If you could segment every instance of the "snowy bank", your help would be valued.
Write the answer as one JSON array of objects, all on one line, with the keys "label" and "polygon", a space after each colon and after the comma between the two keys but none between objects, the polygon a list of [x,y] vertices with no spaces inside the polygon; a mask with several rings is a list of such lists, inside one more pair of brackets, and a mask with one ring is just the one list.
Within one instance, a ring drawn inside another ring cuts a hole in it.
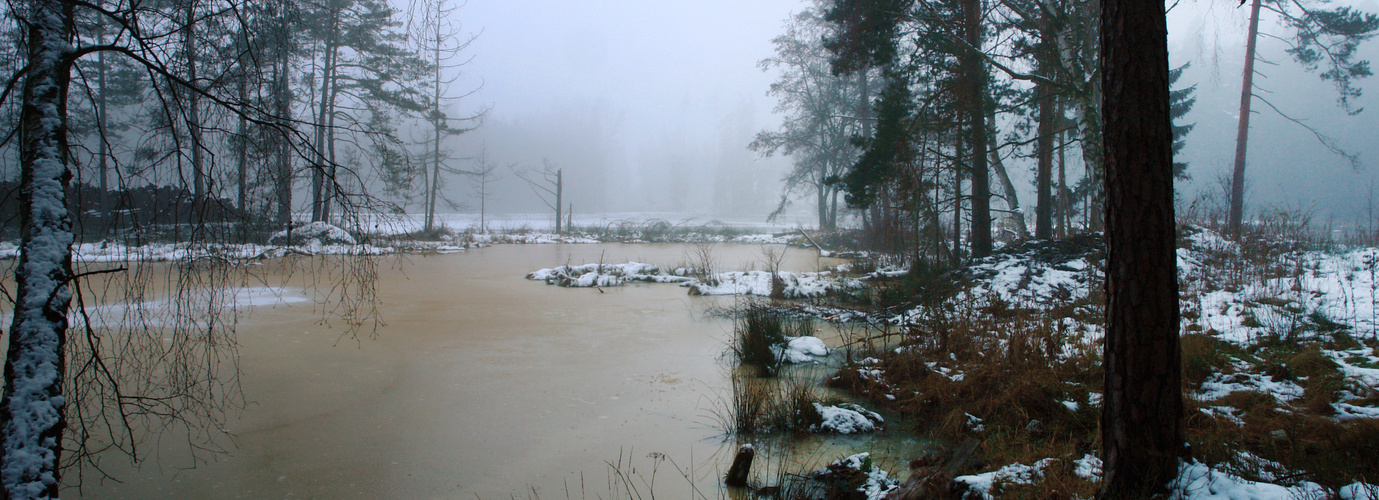
[{"label": "snowy bank", "polygon": [[688,282],[692,279],[684,275],[688,272],[682,268],[668,271],[654,265],[635,262],[629,262],[621,264],[605,264],[593,263],[573,266],[569,265],[537,270],[527,275],[526,279],[546,282],[547,284],[565,287],[604,287],[619,286],[630,281],[660,283],[679,283]]},{"label": "snowy bank", "polygon": [[773,274],[767,271],[721,272],[708,280],[692,282],[689,286],[692,295],[749,295],[767,297],[773,296],[773,276],[779,279],[779,298],[803,298],[820,297],[836,293],[862,290],[864,286],[859,279],[844,277],[830,271],[814,272],[780,272]]}]

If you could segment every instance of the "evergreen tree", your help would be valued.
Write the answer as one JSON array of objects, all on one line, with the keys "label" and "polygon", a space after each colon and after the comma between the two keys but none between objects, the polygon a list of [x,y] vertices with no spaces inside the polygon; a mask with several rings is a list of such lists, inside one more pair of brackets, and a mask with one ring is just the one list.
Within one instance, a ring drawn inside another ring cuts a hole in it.
[{"label": "evergreen tree", "polygon": [[[1263,98],[1254,94],[1255,60],[1261,10],[1271,12],[1278,16],[1283,27],[1292,31],[1287,52],[1309,72],[1326,66],[1319,76],[1324,80],[1333,82],[1338,93],[1338,104],[1352,116],[1363,110],[1350,107],[1351,100],[1360,95],[1360,89],[1354,85],[1355,81],[1373,75],[1367,60],[1356,60],[1356,51],[1360,43],[1373,37],[1379,28],[1379,15],[1358,11],[1346,6],[1329,9],[1321,8],[1322,1],[1303,2],[1291,0],[1251,0],[1234,163],[1232,175],[1227,231],[1235,237],[1240,235],[1244,204],[1244,185],[1249,127],[1253,100]],[[1358,166],[1358,159],[1335,146],[1329,139],[1312,130],[1328,149],[1346,158],[1353,165]]]}]

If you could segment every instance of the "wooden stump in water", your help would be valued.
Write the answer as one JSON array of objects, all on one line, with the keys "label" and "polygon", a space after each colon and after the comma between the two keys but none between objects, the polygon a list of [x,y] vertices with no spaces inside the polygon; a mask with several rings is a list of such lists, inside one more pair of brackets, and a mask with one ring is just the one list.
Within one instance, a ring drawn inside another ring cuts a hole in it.
[{"label": "wooden stump in water", "polygon": [[750,444],[745,444],[740,447],[723,482],[728,486],[743,487],[747,486],[750,469],[754,456],[754,447]]}]

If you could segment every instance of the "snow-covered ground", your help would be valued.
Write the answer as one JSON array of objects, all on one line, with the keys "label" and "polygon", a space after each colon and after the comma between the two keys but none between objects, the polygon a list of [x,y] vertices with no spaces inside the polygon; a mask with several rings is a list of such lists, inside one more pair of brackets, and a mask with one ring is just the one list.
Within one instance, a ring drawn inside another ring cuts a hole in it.
[{"label": "snow-covered ground", "polygon": [[[1178,253],[1183,332],[1200,334],[1234,346],[1242,352],[1261,341],[1312,342],[1342,377],[1333,413],[1322,416],[1337,422],[1379,418],[1374,396],[1379,388],[1379,351],[1362,342],[1332,340],[1332,332],[1345,339],[1372,339],[1379,325],[1379,248],[1271,250],[1269,262],[1243,262],[1261,257],[1209,231],[1191,229]],[[796,309],[836,321],[858,321],[912,329],[934,324],[936,316],[1009,314],[1013,311],[1034,311],[1034,317],[1056,309],[1062,310],[1055,320],[1063,334],[1062,357],[1098,349],[1103,332],[1097,295],[1102,285],[1099,244],[1082,241],[1082,248],[1061,248],[1041,243],[1017,245],[953,274],[954,292],[944,303],[867,314],[814,305]],[[1356,483],[1330,490],[1310,481],[1272,479],[1298,476],[1306,471],[1279,470],[1279,465],[1247,480],[1230,463],[1216,465],[1185,462],[1174,486],[1174,499],[1206,499],[1379,498],[1379,485]],[[1304,412],[1306,376],[1272,374],[1264,368],[1264,355],[1230,355],[1229,362],[1187,394],[1203,414],[1242,425],[1241,411],[1217,400],[1238,392],[1269,395],[1283,412]],[[970,498],[993,498],[1003,485],[1039,482],[1047,465],[1064,458],[1050,457],[1031,464],[994,464],[985,472],[957,478],[971,490]],[[879,360],[867,357],[853,367],[857,376],[888,401],[896,389]],[[939,359],[925,362],[930,371],[957,383],[966,377],[959,362]],[[1075,461],[1075,470],[1085,479],[1099,480],[1101,463],[1089,455]],[[1099,407],[1100,394],[1089,392],[1084,404],[1072,399],[1058,402],[1075,413],[1085,404]],[[979,342],[983,350],[1004,350],[1006,338],[1000,331]],[[985,425],[978,415],[969,414],[968,431],[980,433]],[[908,346],[893,349],[903,355]]]},{"label": "snow-covered ground", "polygon": [[[528,279],[566,287],[618,286],[630,281],[679,284],[690,289],[689,293],[695,295],[742,295],[768,297],[773,295],[773,273],[765,271],[735,271],[697,277],[694,270],[682,267],[673,269],[635,262],[616,264],[589,263],[536,270],[526,275]],[[864,286],[860,279],[848,277],[831,271],[811,272],[796,272],[782,271],[774,274],[781,288],[779,296],[785,298],[809,298],[861,290]]]}]

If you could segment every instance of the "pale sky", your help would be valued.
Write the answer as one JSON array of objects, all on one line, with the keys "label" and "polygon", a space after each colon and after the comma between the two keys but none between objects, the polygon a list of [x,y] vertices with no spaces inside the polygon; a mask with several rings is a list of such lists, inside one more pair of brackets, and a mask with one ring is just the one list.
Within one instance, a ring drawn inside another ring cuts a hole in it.
[{"label": "pale sky", "polygon": [[774,104],[764,95],[773,77],[755,68],[756,62],[773,54],[770,40],[777,35],[788,14],[805,6],[800,0],[708,0],[686,1],[631,0],[471,0],[458,13],[469,31],[484,30],[469,52],[475,57],[467,71],[485,82],[476,99],[493,105],[492,117],[500,119],[536,115],[556,105],[591,103],[606,107],[629,139],[655,137],[661,129],[683,127],[711,137],[710,131],[697,131],[700,127],[709,128],[744,98],[759,102],[764,116]]}]

